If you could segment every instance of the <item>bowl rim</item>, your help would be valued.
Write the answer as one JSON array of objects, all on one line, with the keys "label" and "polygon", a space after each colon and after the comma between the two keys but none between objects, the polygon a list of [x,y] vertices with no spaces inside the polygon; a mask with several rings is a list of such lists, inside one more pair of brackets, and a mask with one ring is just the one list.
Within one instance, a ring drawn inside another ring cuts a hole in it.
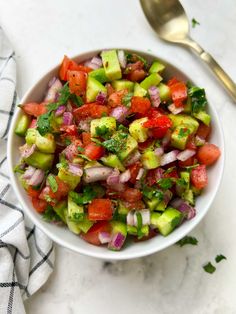
[{"label": "bowl rim", "polygon": [[[115,253],[107,250],[104,254],[104,251],[98,252],[92,252],[89,247],[85,249],[74,245],[63,239],[57,236],[41,223],[41,219],[36,218],[31,212],[31,210],[26,202],[21,195],[21,191],[18,189],[17,182],[17,178],[13,170],[14,166],[12,158],[12,153],[13,147],[12,142],[15,135],[14,132],[14,128],[19,115],[20,115],[21,109],[17,107],[13,115],[8,135],[7,148],[7,158],[9,169],[10,179],[15,193],[23,208],[24,214],[26,214],[35,225],[40,229],[51,239],[58,244],[73,251],[87,256],[94,257],[105,260],[127,260],[147,256],[160,251],[174,244],[185,236],[197,226],[209,210],[222,182],[225,160],[225,144],[222,125],[217,112],[209,100],[209,94],[207,97],[210,109],[214,114],[214,123],[217,127],[220,135],[219,141],[221,142],[221,166],[219,170],[218,177],[216,181],[216,185],[214,190],[211,194],[210,200],[204,210],[197,213],[195,220],[190,223],[181,234],[175,237],[174,242],[172,238],[166,237],[165,242],[157,247],[153,246],[148,249],[143,247],[143,249],[136,252],[122,254],[123,251],[115,252],[116,255],[110,253]],[[194,83],[194,81],[178,66],[159,56],[155,52],[151,51],[151,52],[133,48],[115,47],[105,47],[106,50],[114,49],[119,50],[119,49],[136,53],[150,57],[152,59],[156,58],[161,61],[171,66],[178,71],[178,73],[182,75]],[[49,69],[29,88],[21,99],[21,102],[24,103],[32,92],[35,87],[43,81],[45,80],[45,76],[59,68],[60,64],[57,64]],[[95,55],[105,49],[103,48],[82,52],[70,58],[73,59],[78,59],[85,60],[84,58],[88,55]]]}]

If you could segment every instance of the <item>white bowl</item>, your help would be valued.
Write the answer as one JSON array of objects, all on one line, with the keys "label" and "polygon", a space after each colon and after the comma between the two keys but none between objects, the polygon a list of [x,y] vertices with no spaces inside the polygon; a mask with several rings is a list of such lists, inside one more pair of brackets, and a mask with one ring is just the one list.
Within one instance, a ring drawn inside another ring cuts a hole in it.
[{"label": "white bowl", "polygon": [[[192,220],[184,222],[183,224],[166,237],[161,236],[157,236],[147,241],[136,243],[131,243],[126,246],[119,252],[113,252],[104,247],[99,247],[91,245],[72,233],[65,227],[61,227],[45,222],[40,215],[34,209],[29,198],[17,178],[17,176],[13,171],[14,166],[19,162],[19,153],[18,148],[24,140],[14,134],[14,129],[20,113],[20,108],[16,109],[9,133],[7,151],[10,169],[10,175],[13,187],[26,215],[42,230],[54,241],[63,246],[79,253],[98,258],[110,260],[120,260],[131,259],[148,255],[162,250],[175,243],[187,234],[198,224],[208,211],[213,201],[219,187],[223,172],[224,162],[224,144],[222,128],[218,117],[213,105],[209,104],[208,110],[212,117],[213,130],[211,136],[210,141],[220,147],[222,153],[220,159],[212,166],[208,169],[209,179],[209,184],[201,196],[197,198],[196,205],[197,214]],[[47,86],[49,80],[58,73],[58,66],[44,75],[41,80],[26,93],[21,102],[26,103],[32,101],[41,101]],[[169,78],[175,76],[180,79],[192,81],[189,77],[172,65],[152,54],[140,51],[136,51],[129,49],[124,49],[140,54],[149,60],[158,59],[167,66],[164,77]],[[96,50],[79,55],[74,58],[77,61],[81,62],[97,54],[100,50]]]}]

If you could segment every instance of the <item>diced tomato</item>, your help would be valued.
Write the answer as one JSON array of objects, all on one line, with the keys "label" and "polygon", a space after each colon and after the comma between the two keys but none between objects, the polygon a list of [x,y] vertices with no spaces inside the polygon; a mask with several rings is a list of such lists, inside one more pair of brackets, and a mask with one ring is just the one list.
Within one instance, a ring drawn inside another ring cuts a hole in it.
[{"label": "diced tomato", "polygon": [[32,202],[33,206],[36,210],[37,212],[42,213],[46,210],[47,204],[47,202],[45,200],[39,199],[35,197],[32,197]]},{"label": "diced tomato", "polygon": [[109,112],[109,108],[103,105],[99,105],[97,102],[93,103],[85,104],[78,108],[73,111],[75,117],[80,120],[80,119],[84,119],[90,117],[94,118],[98,118],[102,117],[103,114],[108,114]]},{"label": "diced tomato", "polygon": [[68,76],[69,86],[70,92],[75,94],[79,96],[83,96],[85,93],[86,89],[87,75],[85,72],[79,71],[68,71],[67,76]]},{"label": "diced tomato", "polygon": [[135,184],[136,180],[136,178],[141,167],[141,163],[139,162],[137,162],[132,165],[127,168],[131,171],[130,172],[131,176],[129,180],[129,182],[132,182],[130,183]]},{"label": "diced tomato", "polygon": [[132,188],[126,188],[124,192],[123,191],[121,196],[123,200],[124,198],[124,200],[133,203],[131,202],[136,202],[140,200],[141,200],[142,196],[142,194],[138,189]]},{"label": "diced tomato", "polygon": [[157,182],[156,173],[156,169],[151,169],[153,170],[148,170],[146,177],[146,182],[148,186],[152,186],[153,185]]},{"label": "diced tomato", "polygon": [[214,163],[219,158],[221,154],[220,150],[216,145],[207,143],[200,147],[197,154],[197,158],[201,164],[210,165]]},{"label": "diced tomato", "polygon": [[196,135],[203,139],[207,140],[210,134],[211,130],[211,126],[208,126],[202,123],[200,123],[200,124],[197,131]]},{"label": "diced tomato", "polygon": [[68,79],[67,74],[67,73],[69,70],[74,71],[81,71],[87,73],[89,73],[92,69],[89,68],[83,65],[81,65],[77,64],[74,60],[72,60],[66,56],[64,56],[62,63],[60,67],[59,74],[60,79],[65,81]]},{"label": "diced tomato", "polygon": [[57,191],[55,192],[52,191],[50,186],[46,186],[41,192],[39,196],[40,199],[43,200],[47,200],[47,197],[49,197],[53,200],[60,200],[64,197],[67,196],[68,192],[69,192],[69,188],[67,184],[61,180],[60,180],[58,176],[55,176],[55,177],[57,184]]},{"label": "diced tomato", "polygon": [[94,199],[88,206],[88,216],[89,220],[95,221],[98,220],[111,220],[112,218],[113,212],[112,207],[112,203],[110,199]]},{"label": "diced tomato", "polygon": [[60,131],[64,132],[68,135],[78,135],[78,127],[75,125],[64,125],[60,127]]},{"label": "diced tomato", "polygon": [[150,108],[151,107],[151,103],[149,99],[137,96],[133,96],[131,100],[131,111],[135,113],[146,114]]},{"label": "diced tomato", "polygon": [[161,116],[151,119],[150,119],[142,124],[146,128],[168,128],[172,126],[172,122],[170,118],[164,115],[161,115]]},{"label": "diced tomato", "polygon": [[27,194],[31,197],[38,198],[41,192],[40,190],[36,190],[31,186],[29,186],[27,190]]},{"label": "diced tomato", "polygon": [[89,229],[89,231],[85,234],[86,233],[81,234],[81,237],[86,241],[94,245],[101,245],[101,243],[99,239],[99,233],[102,232],[107,232],[109,233],[111,228],[110,225],[108,221],[100,221],[96,223]]},{"label": "diced tomato", "polygon": [[180,167],[185,167],[192,166],[194,163],[194,157],[193,156],[184,161],[178,161],[179,168]]},{"label": "diced tomato", "polygon": [[114,89],[110,83],[107,83],[105,87],[106,87],[107,91],[107,95],[109,96],[113,93],[114,93],[115,90]]},{"label": "diced tomato", "polygon": [[37,125],[37,119],[32,119],[31,124],[30,122],[29,128],[31,128],[35,129]]},{"label": "diced tomato", "polygon": [[172,78],[168,81],[167,85],[170,87],[174,85],[180,81],[176,80],[178,79],[174,77]]},{"label": "diced tomato", "polygon": [[150,120],[158,118],[164,115],[163,114],[163,113],[158,109],[151,107],[147,113],[147,116]]},{"label": "diced tomato", "polygon": [[206,166],[204,165],[200,165],[193,169],[192,169],[190,177],[191,178],[191,182],[195,188],[196,187],[197,189],[201,189],[207,186],[208,182],[208,178],[206,170]]},{"label": "diced tomato", "polygon": [[168,82],[168,85],[170,89],[172,99],[176,107],[181,107],[183,104],[183,100],[184,102],[187,98],[187,88],[185,83],[179,81],[174,78]]},{"label": "diced tomato", "polygon": [[97,160],[101,158],[104,154],[104,148],[101,146],[100,146],[93,142],[92,142],[85,146],[84,151],[84,155],[88,157],[89,159],[93,160]]},{"label": "diced tomato", "polygon": [[150,128],[151,129],[150,136],[154,137],[159,139],[164,137],[169,128],[171,127],[172,123],[171,119],[168,117],[164,115],[162,115],[155,118],[151,119],[150,119],[144,123],[143,122],[143,126],[146,128]]},{"label": "diced tomato", "polygon": [[197,146],[195,144],[194,137],[193,136],[189,136],[186,146],[187,149],[196,150],[197,148]]},{"label": "diced tomato", "polygon": [[144,65],[144,63],[142,61],[138,60],[137,62],[133,63],[129,63],[126,68],[126,72],[129,74],[135,71],[136,70],[142,70]]},{"label": "diced tomato", "polygon": [[30,102],[32,103],[27,103],[20,106],[23,111],[27,114],[37,117],[41,115],[46,113],[47,111],[46,103],[42,103]]},{"label": "diced tomato", "polygon": [[127,91],[129,90],[126,89],[122,90],[111,93],[108,99],[108,105],[113,108],[118,106],[122,105],[122,98],[129,92]]},{"label": "diced tomato", "polygon": [[138,143],[138,145],[139,149],[143,151],[144,150],[146,149],[153,144],[154,140],[152,138],[148,138],[145,142],[141,143],[142,142]]},{"label": "diced tomato", "polygon": [[123,203],[125,207],[129,209],[130,210],[144,209],[145,207],[145,205],[142,200],[138,200],[140,201],[130,202],[124,201]]},{"label": "diced tomato", "polygon": [[170,172],[166,173],[166,171],[163,175],[163,178],[179,178],[179,176],[176,168],[173,168]]},{"label": "diced tomato", "polygon": [[91,139],[91,133],[87,132],[82,132],[82,141],[84,145],[85,146],[91,143],[92,142]]},{"label": "diced tomato", "polygon": [[133,71],[126,76],[127,79],[134,82],[139,82],[143,80],[147,75],[147,72],[145,70],[141,69],[137,69]]}]

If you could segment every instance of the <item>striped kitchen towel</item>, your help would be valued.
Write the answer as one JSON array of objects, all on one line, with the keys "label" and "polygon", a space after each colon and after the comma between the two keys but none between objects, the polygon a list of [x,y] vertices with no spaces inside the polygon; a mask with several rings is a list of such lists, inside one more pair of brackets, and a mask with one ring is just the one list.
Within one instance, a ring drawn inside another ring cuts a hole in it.
[{"label": "striped kitchen towel", "polygon": [[14,57],[14,53],[9,42],[0,26],[0,314],[20,314],[25,313],[23,300],[29,297],[39,289],[47,280],[53,269],[54,259],[54,251],[52,241],[40,230],[28,220],[16,198],[9,181],[6,149],[7,135],[16,104],[17,98],[15,89],[16,83],[16,62]]}]

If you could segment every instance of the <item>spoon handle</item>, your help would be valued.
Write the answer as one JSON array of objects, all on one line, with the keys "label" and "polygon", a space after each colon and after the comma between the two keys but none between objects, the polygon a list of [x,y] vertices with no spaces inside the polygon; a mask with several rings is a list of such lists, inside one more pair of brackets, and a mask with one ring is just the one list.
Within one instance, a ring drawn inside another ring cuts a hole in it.
[{"label": "spoon handle", "polygon": [[232,79],[229,76],[216,61],[210,54],[205,51],[204,50],[199,44],[192,40],[193,39],[188,38],[187,40],[183,42],[185,44],[191,47],[200,58],[208,65],[218,78],[221,82],[230,95],[232,99],[236,102],[236,85]]}]

